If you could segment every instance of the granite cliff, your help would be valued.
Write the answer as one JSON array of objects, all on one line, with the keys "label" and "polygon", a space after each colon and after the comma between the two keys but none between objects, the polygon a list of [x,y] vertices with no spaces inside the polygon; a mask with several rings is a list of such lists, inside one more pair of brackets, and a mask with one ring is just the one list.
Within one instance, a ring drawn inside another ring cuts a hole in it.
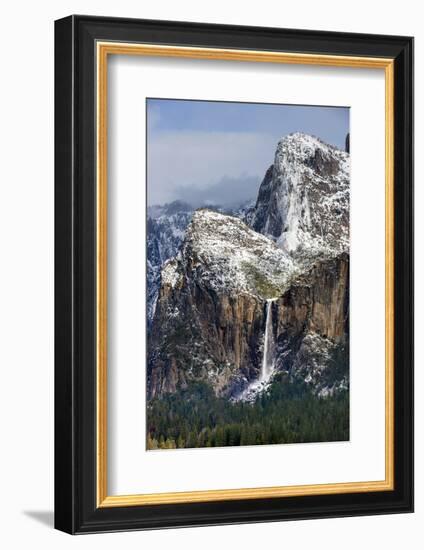
[{"label": "granite cliff", "polygon": [[170,243],[175,255],[168,254],[156,275],[157,283],[156,297],[150,313],[151,323],[148,346],[148,399],[174,393],[193,381],[207,382],[218,396],[237,401],[253,401],[276,381],[280,372],[309,384],[317,395],[325,396],[348,387],[349,340],[349,155],[310,136],[300,133],[284,137],[277,146],[274,163],[267,171],[260,187],[255,205],[237,217],[208,209],[201,209],[184,214],[184,232],[178,233],[179,243]]}]

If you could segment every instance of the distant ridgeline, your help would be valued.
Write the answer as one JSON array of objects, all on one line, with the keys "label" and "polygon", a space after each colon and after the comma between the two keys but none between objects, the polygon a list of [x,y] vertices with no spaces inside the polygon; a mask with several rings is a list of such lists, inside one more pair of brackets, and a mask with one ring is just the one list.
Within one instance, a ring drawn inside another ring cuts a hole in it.
[{"label": "distant ridgeline", "polygon": [[344,152],[309,135],[296,133],[285,137],[278,143],[273,164],[266,172],[255,203],[229,212],[219,207],[193,210],[189,205],[179,202],[148,210],[148,356],[147,380],[148,414],[148,448],[162,448],[343,440],[349,438],[349,181],[350,177],[349,134]]}]

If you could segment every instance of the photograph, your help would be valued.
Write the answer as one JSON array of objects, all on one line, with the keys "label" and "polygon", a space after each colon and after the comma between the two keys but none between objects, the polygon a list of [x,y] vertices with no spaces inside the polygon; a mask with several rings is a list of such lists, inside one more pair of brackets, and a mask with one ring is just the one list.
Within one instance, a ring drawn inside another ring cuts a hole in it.
[{"label": "photograph", "polygon": [[[361,521],[376,526],[368,516],[414,512],[414,116],[414,32],[419,22],[397,11],[394,19],[352,8],[349,14],[312,3],[294,19],[286,9],[259,10],[250,20],[230,3],[213,24],[170,4],[158,18],[132,11],[123,16],[65,14],[54,22],[54,316],[46,301],[32,311],[50,313],[54,334],[54,528],[68,534],[109,533],[137,536],[136,531],[221,526],[284,521],[288,544],[338,546],[346,537],[346,521]],[[11,354],[28,347],[28,373],[41,382],[23,387],[40,401],[40,389],[52,386],[33,365],[34,343],[22,337],[19,296],[30,288],[22,282],[41,239],[27,246],[42,222],[52,230],[33,198],[53,211],[32,173],[36,162],[12,162],[9,188],[16,192],[18,208],[8,208],[13,218],[8,228],[34,216],[30,232],[22,225],[22,242],[7,265],[22,261],[22,270],[10,270],[20,289],[5,285],[19,318],[19,341],[13,342]],[[412,534],[421,524],[410,517],[377,529],[382,544],[401,548],[405,531]],[[41,105],[52,106],[48,93],[27,104],[42,121],[33,127],[48,131]],[[40,65],[19,62],[10,74],[27,80]],[[13,181],[22,175],[17,166],[27,171],[27,197]],[[48,139],[30,140],[42,159]],[[38,473],[52,463],[44,458],[34,479],[49,487]],[[320,526],[323,519],[337,518],[338,529]],[[24,433],[29,417],[24,413],[18,434]],[[216,547],[221,541],[208,538],[206,546]],[[12,529],[28,532],[20,520]],[[236,529],[233,542],[245,545]],[[263,543],[263,530],[254,541],[253,546]],[[23,142],[13,123],[15,143]],[[360,539],[348,538],[356,549]],[[31,328],[46,326],[39,319]],[[33,295],[41,297],[37,282]],[[4,410],[17,409],[13,401]]]},{"label": "photograph", "polygon": [[157,450],[350,441],[349,300],[350,216],[350,108],[345,106],[296,105],[188,99],[146,98],[146,179],[147,192],[146,295],[147,366],[146,387],[146,450]]}]

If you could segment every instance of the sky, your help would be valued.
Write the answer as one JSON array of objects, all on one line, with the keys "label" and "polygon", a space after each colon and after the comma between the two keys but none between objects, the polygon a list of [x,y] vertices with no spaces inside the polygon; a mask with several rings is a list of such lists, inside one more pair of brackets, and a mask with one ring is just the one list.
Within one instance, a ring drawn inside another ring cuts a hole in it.
[{"label": "sky", "polygon": [[219,204],[223,206],[233,206],[256,197],[258,188],[267,169],[272,164],[278,141],[287,134],[298,131],[314,135],[326,142],[344,149],[346,135],[349,131],[349,107],[327,107],[181,100],[147,99],[147,187],[148,205],[161,204],[178,200],[189,202],[195,207],[207,204]]}]

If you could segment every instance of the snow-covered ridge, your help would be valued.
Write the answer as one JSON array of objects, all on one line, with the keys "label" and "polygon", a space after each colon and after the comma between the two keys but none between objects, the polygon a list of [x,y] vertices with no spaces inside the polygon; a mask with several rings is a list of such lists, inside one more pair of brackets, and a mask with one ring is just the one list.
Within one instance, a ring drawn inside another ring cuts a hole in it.
[{"label": "snow-covered ridge", "polygon": [[299,272],[295,262],[270,239],[254,231],[238,218],[206,209],[200,209],[195,212],[186,233],[186,237],[182,249],[182,257],[180,261],[188,262],[193,270],[198,270],[203,281],[207,281],[211,287],[217,290],[244,292],[251,293],[264,299],[268,299],[280,295],[290,279]]},{"label": "snow-covered ridge", "polygon": [[248,214],[247,221],[255,230],[273,238],[282,249],[299,258],[338,254],[348,249],[349,241],[349,195],[350,161],[349,154],[323,142],[318,138],[301,133],[295,133],[284,137],[278,142],[273,166],[268,170],[262,183],[255,208]]},{"label": "snow-covered ridge", "polygon": [[[161,280],[161,269],[165,269],[165,264],[178,253],[185,235],[186,229],[191,219],[194,210],[193,206],[186,202],[177,200],[163,205],[153,205],[148,207],[147,212],[147,268],[148,288],[147,313],[149,324],[152,320],[154,313]],[[210,209],[243,218],[247,210],[253,206],[251,199],[241,204],[236,208],[226,210],[220,206],[214,206]],[[168,284],[168,278],[165,283]]]},{"label": "snow-covered ridge", "polygon": [[324,142],[321,138],[301,132],[294,132],[282,137],[277,144],[277,149],[284,149],[300,156],[304,161],[314,153],[316,149],[321,149],[333,154],[339,154],[346,155],[346,152],[333,145]]},{"label": "snow-covered ridge", "polygon": [[180,247],[183,240],[187,226],[191,219],[193,208],[188,204],[181,201],[176,201],[162,206],[157,205],[149,207],[147,211],[147,287],[147,315],[149,323],[153,319],[160,282],[161,269],[167,261],[175,256]]}]

